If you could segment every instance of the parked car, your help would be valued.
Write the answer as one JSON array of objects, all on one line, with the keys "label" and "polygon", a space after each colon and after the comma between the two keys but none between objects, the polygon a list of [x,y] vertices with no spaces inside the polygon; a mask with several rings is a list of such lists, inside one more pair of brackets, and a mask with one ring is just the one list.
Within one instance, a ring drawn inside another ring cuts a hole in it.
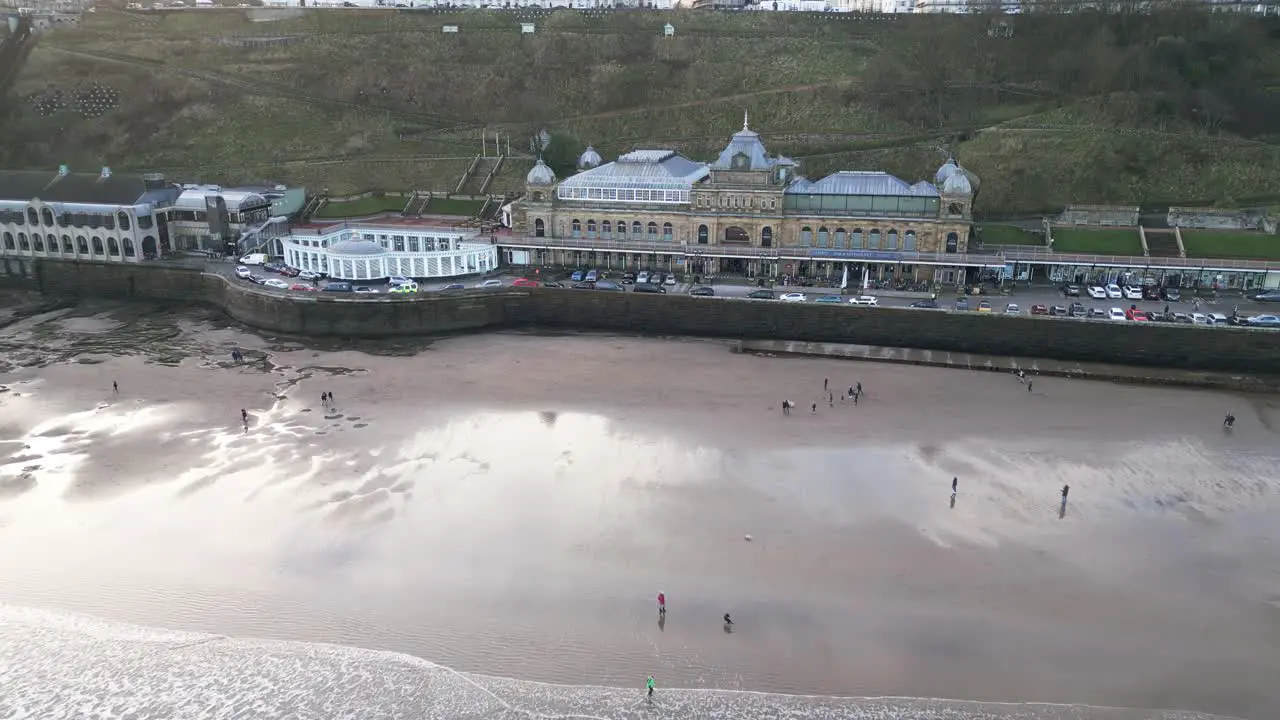
[{"label": "parked car", "polygon": [[692,296],[708,297],[715,296],[715,292],[712,287],[702,286],[691,289],[689,294]]},{"label": "parked car", "polygon": [[238,278],[243,279],[249,279],[252,275],[250,268],[246,266],[239,266],[235,268],[235,273]]},{"label": "parked car", "polygon": [[1207,314],[1194,312],[1190,314],[1191,321],[1193,324],[1204,325],[1210,324],[1209,316]]},{"label": "parked car", "polygon": [[363,294],[379,294],[379,291],[375,288],[368,286],[355,286],[351,289],[354,293]]},{"label": "parked car", "polygon": [[1121,321],[1126,320],[1126,315],[1124,310],[1117,307],[1113,307],[1108,310],[1107,319]]},{"label": "parked car", "polygon": [[1161,290],[1159,286],[1153,284],[1143,286],[1142,291],[1143,300],[1156,301],[1161,300]]},{"label": "parked car", "polygon": [[1017,304],[1010,303],[1005,306],[1004,314],[1009,315],[1017,315],[1021,313],[1020,308]]},{"label": "parked car", "polygon": [[789,302],[793,303],[800,302],[804,302],[808,299],[804,293],[794,292],[789,292],[781,294],[778,299],[782,302]]},{"label": "parked car", "polygon": [[1068,309],[1068,315],[1072,317],[1084,317],[1087,315],[1087,311],[1084,305],[1079,302],[1073,302]]},{"label": "parked car", "polygon": [[512,287],[538,287],[538,283],[526,278],[516,278],[512,283]]},{"label": "parked car", "polygon": [[844,302],[843,298],[839,295],[833,295],[830,294],[826,295],[822,295],[814,300],[815,303],[830,304],[840,304]]},{"label": "parked car", "polygon": [[478,288],[498,288],[503,286],[502,281],[498,279],[487,279],[478,283],[473,287]]},{"label": "parked car", "polygon": [[647,282],[645,283],[635,283],[633,286],[633,292],[642,293],[650,293],[654,294],[667,292],[665,288],[661,285]]},{"label": "parked car", "polygon": [[604,291],[624,291],[623,287],[617,283],[612,281],[600,279],[594,283],[594,289]]},{"label": "parked car", "polygon": [[445,286],[441,289],[445,291],[455,290],[459,290],[466,289],[464,285],[460,283],[453,283]]},{"label": "parked car", "polygon": [[909,305],[910,308],[923,309],[938,309],[940,305],[934,300],[928,299],[926,300],[919,300],[914,302]]},{"label": "parked car", "polygon": [[288,289],[290,285],[288,282],[275,278],[269,278],[264,281],[262,285],[278,289]]},{"label": "parked car", "polygon": [[239,264],[243,265],[258,266],[262,266],[268,262],[268,255],[261,253],[252,253],[239,258]]},{"label": "parked car", "polygon": [[669,286],[674,286],[678,284],[678,280],[675,274],[671,273],[666,275],[665,279],[663,284]]},{"label": "parked car", "polygon": [[600,270],[592,269],[587,272],[582,281],[589,282],[594,282],[600,279],[601,275]]},{"label": "parked car", "polygon": [[586,271],[580,269],[575,271],[570,275],[570,280],[574,282],[580,282],[584,280],[584,276],[586,275]]},{"label": "parked car", "polygon": [[1258,315],[1247,318],[1246,323],[1247,327],[1259,327],[1276,328],[1280,327],[1280,318],[1275,315]]},{"label": "parked car", "polygon": [[1126,286],[1121,289],[1125,299],[1134,300],[1142,300],[1143,298],[1141,287],[1130,286]]},{"label": "parked car", "polygon": [[304,270],[299,273],[298,278],[306,280],[314,280],[322,278],[322,274],[318,272],[309,270]]},{"label": "parked car", "polygon": [[[636,276],[635,281],[637,283],[648,283],[650,276],[650,271],[642,271]],[[574,279],[580,279],[579,277]]]},{"label": "parked car", "polygon": [[398,285],[407,284],[412,282],[409,278],[402,276],[392,276],[388,279],[388,283],[393,286]]},{"label": "parked car", "polygon": [[289,286],[289,290],[294,291],[298,291],[309,292],[317,290],[314,286],[302,283],[294,283]]},{"label": "parked car", "polygon": [[621,283],[625,285],[634,284],[636,281],[636,274],[629,272],[622,274]]},{"label": "parked car", "polygon": [[400,284],[393,287],[389,290],[389,293],[396,294],[414,294],[419,291],[419,287],[416,282],[410,282],[408,283]]},{"label": "parked car", "polygon": [[584,282],[576,282],[569,286],[573,289],[584,289],[591,290],[595,289],[595,283],[582,281]]},{"label": "parked car", "polygon": [[1252,296],[1252,300],[1263,302],[1280,302],[1280,290],[1269,290]]},{"label": "parked car", "polygon": [[988,301],[983,300],[979,302],[977,312],[982,313],[991,313],[993,310],[992,304]]},{"label": "parked car", "polygon": [[325,285],[322,289],[323,292],[342,292],[347,293],[352,292],[352,284],[345,282],[332,282]]},{"label": "parked car", "polygon": [[1169,302],[1179,302],[1181,299],[1181,294],[1179,288],[1169,287],[1162,288],[1161,294],[1163,299]]},{"label": "parked car", "polygon": [[1106,295],[1108,299],[1123,299],[1123,292],[1119,286],[1115,284],[1109,284],[1105,286]]},{"label": "parked car", "polygon": [[548,288],[563,288],[565,287],[563,283],[556,281],[544,281],[542,284],[543,287]]},{"label": "parked car", "polygon": [[1131,321],[1146,322],[1150,320],[1145,312],[1140,310],[1135,307],[1131,307],[1129,310],[1125,311],[1125,318]]},{"label": "parked car", "polygon": [[1041,316],[1049,314],[1049,308],[1042,304],[1034,304],[1030,309],[1030,315],[1039,315]]},{"label": "parked car", "polygon": [[275,273],[279,273],[286,267],[283,263],[272,261],[263,264],[262,268],[267,271]]},{"label": "parked car", "polygon": [[1174,312],[1171,316],[1171,322],[1189,324],[1194,322],[1190,314],[1179,312]]},{"label": "parked car", "polygon": [[1108,315],[1107,311],[1101,308],[1093,307],[1088,310],[1087,318],[1092,319],[1106,319]]},{"label": "parked car", "polygon": [[1068,311],[1067,307],[1060,305],[1054,305],[1050,307],[1049,315],[1057,317],[1068,317]]},{"label": "parked car", "polygon": [[280,268],[279,273],[282,275],[289,277],[299,277],[302,271],[300,269],[290,266],[285,265]]},{"label": "parked car", "polygon": [[878,306],[878,298],[873,296],[857,296],[849,299],[849,304],[868,306]]},{"label": "parked car", "polygon": [[1063,285],[1061,289],[1064,295],[1068,297],[1077,297],[1081,294],[1081,289],[1079,285],[1072,283],[1068,283]]},{"label": "parked car", "polygon": [[958,298],[954,304],[954,309],[958,311],[967,311],[969,308],[969,304],[967,298]]},{"label": "parked car", "polygon": [[765,289],[757,289],[759,290],[754,290],[748,293],[746,297],[750,299],[766,299],[771,300],[775,298],[775,294],[773,290]]},{"label": "parked car", "polygon": [[1215,325],[1225,325],[1230,324],[1230,319],[1227,315],[1220,313],[1208,313],[1207,316],[1210,324]]},{"label": "parked car", "polygon": [[1107,299],[1107,292],[1102,286],[1092,285],[1094,286],[1089,286],[1087,292],[1090,297],[1094,299]]}]

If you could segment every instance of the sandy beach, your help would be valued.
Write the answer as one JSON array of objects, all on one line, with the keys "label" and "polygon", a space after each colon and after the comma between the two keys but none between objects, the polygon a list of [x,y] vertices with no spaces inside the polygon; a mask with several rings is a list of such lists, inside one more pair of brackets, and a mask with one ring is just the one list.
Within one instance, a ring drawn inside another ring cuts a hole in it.
[{"label": "sandy beach", "polygon": [[[1280,718],[1280,530],[1273,521],[1280,506],[1280,398],[1036,377],[1032,393],[1013,376],[820,359],[752,357],[707,340],[505,333],[416,342],[344,344],[261,337],[200,313],[97,306],[37,315],[0,329],[0,557],[0,603],[79,613],[148,626],[246,637],[323,642],[408,653],[456,670],[544,682],[639,688],[653,674],[662,686],[826,695],[897,696],[1195,710],[1244,718]],[[866,391],[856,408],[840,394],[858,381]],[[661,623],[654,598],[665,591],[669,612]],[[1229,434],[1220,425],[1228,409],[1239,419]],[[778,411],[784,398],[800,405],[790,418]],[[1059,503],[1062,485],[1072,486],[1064,514]],[[718,619],[727,611],[736,621],[730,634]]]}]

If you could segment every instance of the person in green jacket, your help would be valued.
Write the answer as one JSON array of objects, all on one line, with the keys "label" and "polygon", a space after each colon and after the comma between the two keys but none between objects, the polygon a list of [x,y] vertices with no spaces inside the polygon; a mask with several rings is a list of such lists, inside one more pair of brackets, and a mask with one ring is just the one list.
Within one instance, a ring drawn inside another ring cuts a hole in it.
[{"label": "person in green jacket", "polygon": [[647,689],[647,695],[651,698],[654,693],[655,687],[655,682],[653,677],[649,676],[646,683]]}]

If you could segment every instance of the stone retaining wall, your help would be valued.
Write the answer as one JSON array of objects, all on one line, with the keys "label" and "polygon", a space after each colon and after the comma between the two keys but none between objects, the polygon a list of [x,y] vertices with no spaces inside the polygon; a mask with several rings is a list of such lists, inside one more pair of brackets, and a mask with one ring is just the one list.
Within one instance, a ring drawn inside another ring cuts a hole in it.
[{"label": "stone retaining wall", "polygon": [[[360,337],[444,334],[493,328],[539,326],[648,334],[791,340],[914,348],[1002,356],[1034,357],[1128,365],[1270,374],[1280,367],[1280,332],[1164,324],[1126,323],[956,312],[858,307],[539,288],[513,288],[408,297],[362,298],[324,294],[287,294],[244,284],[219,275],[182,267],[91,263],[42,259],[28,262],[40,291],[62,297],[106,297],[200,303],[216,306],[246,325],[277,333]],[[5,281],[22,282],[28,275],[10,272]]]}]

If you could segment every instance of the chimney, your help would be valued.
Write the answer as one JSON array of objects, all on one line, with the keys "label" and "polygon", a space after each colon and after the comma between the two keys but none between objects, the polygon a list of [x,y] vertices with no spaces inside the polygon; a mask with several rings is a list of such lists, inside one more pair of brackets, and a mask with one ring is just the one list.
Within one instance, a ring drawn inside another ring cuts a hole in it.
[{"label": "chimney", "polygon": [[105,166],[101,167],[100,179],[104,180],[111,177],[111,171],[109,167]]},{"label": "chimney", "polygon": [[147,190],[158,190],[166,187],[165,178],[163,174],[157,173],[148,173],[143,175],[144,188]]},{"label": "chimney", "polygon": [[69,174],[69,169],[67,165],[63,164],[58,167],[58,176],[63,177]]}]

